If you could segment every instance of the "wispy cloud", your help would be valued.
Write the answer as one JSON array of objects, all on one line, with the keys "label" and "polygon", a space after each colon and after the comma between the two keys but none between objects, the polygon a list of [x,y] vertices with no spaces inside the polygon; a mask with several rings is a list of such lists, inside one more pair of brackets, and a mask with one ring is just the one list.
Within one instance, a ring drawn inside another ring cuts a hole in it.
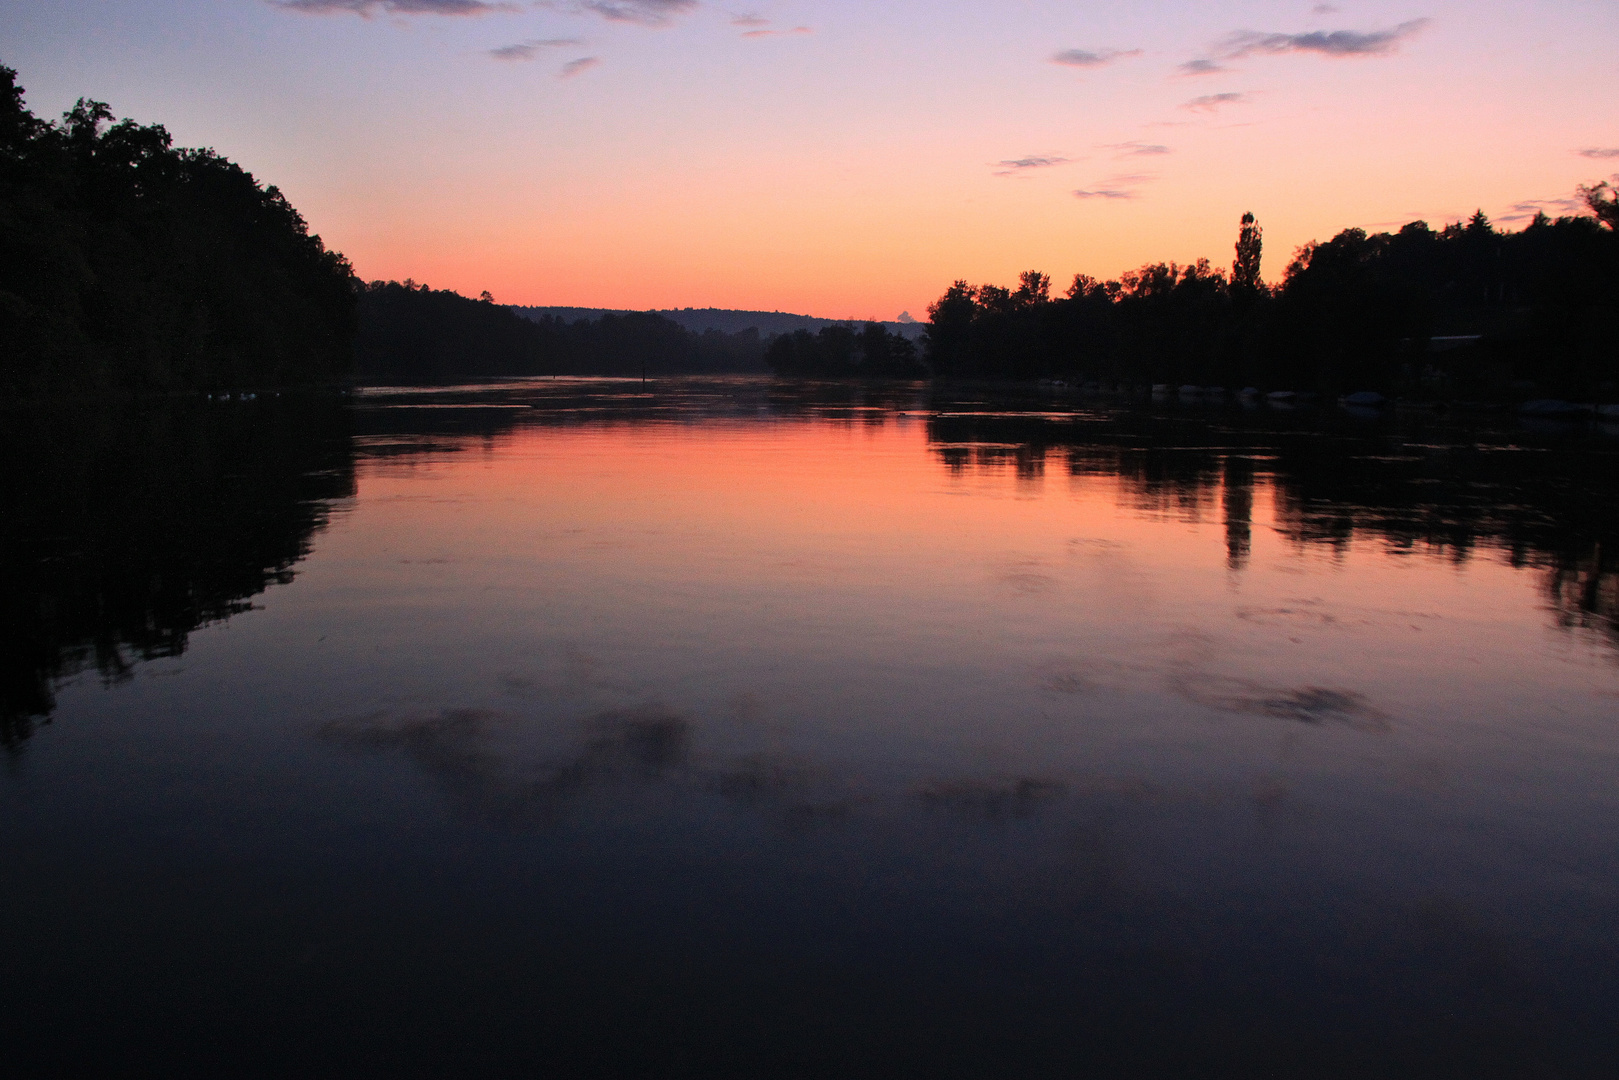
[{"label": "wispy cloud", "polygon": [[811,34],[814,30],[807,26],[798,26],[787,29],[757,29],[746,31],[739,36],[750,39],[774,36],[783,36]]},{"label": "wispy cloud", "polygon": [[597,57],[584,57],[570,61],[564,65],[559,73],[559,77],[565,79],[574,77],[600,64],[601,60]]},{"label": "wispy cloud", "polygon": [[1588,147],[1575,151],[1582,157],[1599,160],[1619,158],[1619,148]]},{"label": "wispy cloud", "polygon": [[770,25],[770,20],[753,13],[734,15],[730,20],[731,25],[756,28]]},{"label": "wispy cloud", "polygon": [[1315,5],[1312,9],[1312,13],[1319,15],[1329,15],[1339,13],[1340,9],[1332,4],[1323,3]]},{"label": "wispy cloud", "polygon": [[[1360,31],[1343,30],[1294,33],[1235,32],[1216,44],[1208,56],[1195,58],[1180,65],[1177,70],[1184,75],[1202,75],[1228,70],[1227,62],[1263,55],[1302,53],[1338,58],[1383,56],[1396,52],[1403,41],[1419,33],[1432,22],[1427,18],[1417,18],[1382,30]],[[1316,13],[1327,14],[1323,4]]]},{"label": "wispy cloud", "polygon": [[369,18],[377,12],[400,15],[416,15],[473,16],[519,10],[517,4],[505,2],[487,2],[483,0],[269,0],[274,6],[288,10],[320,15],[350,13]]},{"label": "wispy cloud", "polygon": [[1431,23],[1429,18],[1417,18],[1388,29],[1363,32],[1346,30],[1310,32],[1295,34],[1240,31],[1225,39],[1216,49],[1216,56],[1231,60],[1262,54],[1267,55],[1303,52],[1335,57],[1381,56],[1395,52],[1402,41],[1418,33]]},{"label": "wispy cloud", "polygon": [[1076,49],[1061,50],[1051,57],[1051,62],[1060,65],[1084,68],[1092,68],[1105,66],[1118,60],[1141,55],[1142,49],[1121,50],[1108,48],[1096,50]]},{"label": "wispy cloud", "polygon": [[560,47],[577,46],[584,44],[583,40],[569,38],[565,39],[537,39],[488,50],[488,55],[497,60],[512,62],[531,61],[543,50]]},{"label": "wispy cloud", "polygon": [[1214,113],[1224,106],[1234,104],[1245,103],[1251,100],[1251,95],[1240,92],[1226,92],[1200,96],[1182,104],[1181,108],[1195,112]]},{"label": "wispy cloud", "polygon": [[995,176],[1011,176],[1022,175],[1031,171],[1073,163],[1073,159],[1054,155],[1040,155],[1006,160],[995,163],[996,171]]},{"label": "wispy cloud", "polygon": [[1501,215],[1496,219],[1504,224],[1533,219],[1538,213],[1545,213],[1553,217],[1574,215],[1579,213],[1585,208],[1585,204],[1579,200],[1568,198],[1526,200],[1512,205],[1510,213]]},{"label": "wispy cloud", "polygon": [[1145,157],[1166,155],[1173,152],[1170,148],[1161,144],[1149,144],[1136,141],[1130,141],[1116,144],[1105,144],[1104,148],[1114,150],[1119,157]]},{"label": "wispy cloud", "polygon": [[1137,198],[1140,194],[1140,186],[1158,178],[1154,174],[1136,173],[1120,173],[1101,179],[1093,188],[1074,190],[1074,196],[1081,199],[1130,200]]},{"label": "wispy cloud", "polygon": [[673,17],[690,11],[697,7],[697,0],[584,0],[579,6],[584,10],[594,13],[609,21],[632,23],[647,26],[666,26]]}]

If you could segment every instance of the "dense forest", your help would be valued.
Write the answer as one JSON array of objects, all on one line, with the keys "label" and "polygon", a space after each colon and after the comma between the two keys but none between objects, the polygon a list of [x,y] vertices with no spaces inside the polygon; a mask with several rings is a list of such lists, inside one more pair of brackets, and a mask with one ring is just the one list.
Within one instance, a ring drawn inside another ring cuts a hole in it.
[{"label": "dense forest", "polygon": [[94,387],[162,391],[342,383],[349,377],[355,303],[351,269],[341,255],[327,250],[276,187],[262,187],[249,173],[208,149],[177,149],[165,128],[114,120],[106,104],[82,99],[60,122],[42,122],[27,109],[14,71],[0,66],[0,391],[12,395]]},{"label": "dense forest", "polygon": [[1063,298],[1052,298],[1047,275],[1027,271],[1015,289],[956,281],[931,308],[926,357],[934,375],[994,379],[1068,378],[1110,384],[1195,385],[1326,392],[1393,391],[1416,396],[1500,396],[1551,392],[1584,398],[1613,394],[1619,368],[1619,201],[1607,183],[1581,189],[1593,216],[1537,217],[1521,232],[1498,232],[1482,213],[1436,231],[1420,220],[1389,234],[1350,229],[1298,251],[1273,289],[1259,279],[1262,236],[1253,215],[1243,216],[1231,277],[1202,260],[1190,265],[1153,264],[1106,283],[1078,275]]}]

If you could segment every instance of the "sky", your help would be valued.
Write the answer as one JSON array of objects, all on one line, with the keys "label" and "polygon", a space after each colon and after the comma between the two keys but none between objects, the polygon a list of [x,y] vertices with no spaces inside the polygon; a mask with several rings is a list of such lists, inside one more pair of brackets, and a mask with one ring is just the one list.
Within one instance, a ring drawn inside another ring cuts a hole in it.
[{"label": "sky", "polygon": [[1063,289],[1077,272],[1105,279],[1151,261],[1230,263],[1240,214],[1253,211],[1265,230],[1264,277],[1278,280],[1294,248],[1353,225],[1375,231],[1420,218],[1438,225],[1482,209],[1502,227],[1521,227],[1536,208],[1571,213],[1575,188],[1619,170],[1619,5],[1609,0],[1383,0],[1326,4],[1195,0],[954,2],[822,0],[215,0],[14,0],[0,5],[0,62],[16,69],[35,113],[54,117],[83,95],[108,102],[117,115],[166,125],[181,145],[212,147],[280,189],[365,279],[409,279],[509,303],[625,308],[716,307],[790,311],[839,318],[921,317],[953,279],[1014,285],[1020,270],[1043,270]]}]

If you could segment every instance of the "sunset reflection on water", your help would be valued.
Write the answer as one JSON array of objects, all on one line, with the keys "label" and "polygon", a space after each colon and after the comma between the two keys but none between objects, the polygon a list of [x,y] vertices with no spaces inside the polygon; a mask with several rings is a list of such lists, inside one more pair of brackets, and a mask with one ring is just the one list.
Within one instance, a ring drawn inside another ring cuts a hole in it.
[{"label": "sunset reflection on water", "polygon": [[[1289,418],[893,387],[862,390],[730,379],[641,386],[563,380],[358,397],[353,421],[354,493],[337,499],[294,578],[116,687],[73,681],[22,751],[26,781],[7,784],[8,854],[48,852],[61,877],[14,858],[6,880],[44,894],[118,864],[136,869],[102,893],[49,909],[42,941],[95,941],[98,919],[144,936],[88,994],[98,1024],[126,1009],[148,1022],[131,1045],[158,1056],[172,1008],[263,1031],[272,1061],[365,1071],[688,1069],[712,1073],[1014,1075],[1114,1067],[1132,1075],[1187,1075],[1214,1059],[1308,1075],[1597,1075],[1612,1060],[1619,863],[1619,666],[1605,515],[1579,483],[1609,474],[1614,448],[1590,433],[1527,434],[1488,424]],[[89,962],[25,949],[24,966],[50,984]],[[326,1009],[359,1002],[368,1021],[351,1047]],[[131,1006],[134,987],[156,980],[166,991]],[[198,888],[171,893],[179,867]]]}]

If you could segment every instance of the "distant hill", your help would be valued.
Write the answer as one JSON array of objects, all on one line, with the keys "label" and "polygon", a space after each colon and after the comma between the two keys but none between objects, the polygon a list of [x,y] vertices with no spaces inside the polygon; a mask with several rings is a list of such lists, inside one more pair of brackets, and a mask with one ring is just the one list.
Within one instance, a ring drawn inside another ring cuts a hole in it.
[{"label": "distant hill", "polygon": [[[762,337],[769,338],[802,330],[817,331],[828,326],[862,327],[866,320],[855,319],[841,320],[779,312],[684,308],[655,310],[651,313],[670,320],[693,332],[700,334],[712,329],[729,335],[754,328]],[[607,314],[621,315],[631,313],[624,310],[553,306],[531,306],[511,305],[512,310],[523,317],[536,320],[555,316],[571,323],[580,320],[595,320]],[[927,324],[922,322],[887,321],[879,323],[889,332],[914,340],[920,337]]]}]

